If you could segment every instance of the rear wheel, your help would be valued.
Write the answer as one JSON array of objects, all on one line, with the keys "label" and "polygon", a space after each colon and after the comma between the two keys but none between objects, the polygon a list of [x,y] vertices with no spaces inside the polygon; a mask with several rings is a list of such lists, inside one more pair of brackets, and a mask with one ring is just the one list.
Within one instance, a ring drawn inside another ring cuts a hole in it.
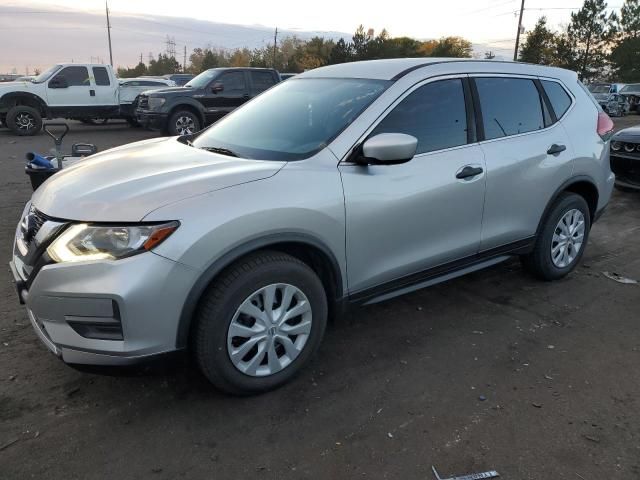
[{"label": "rear wheel", "polygon": [[587,243],[591,224],[590,213],[588,206],[584,198],[578,194],[566,192],[562,194],[555,203],[545,220],[535,245],[533,252],[522,258],[523,266],[537,277],[544,280],[554,280],[564,277],[576,267],[582,256]]},{"label": "rear wheel", "polygon": [[170,116],[168,127],[168,133],[171,135],[184,135],[196,133],[202,128],[198,116],[191,111],[187,110],[179,110]]},{"label": "rear wheel", "polygon": [[37,134],[42,128],[42,119],[38,110],[32,107],[24,105],[18,105],[11,108],[8,112],[6,118],[6,122],[9,129],[15,134],[21,136],[31,136]]},{"label": "rear wheel", "polygon": [[197,361],[203,373],[219,389],[235,394],[255,394],[276,388],[289,380],[306,365],[319,346],[325,330],[327,318],[327,299],[322,283],[315,273],[307,265],[293,257],[279,252],[260,252],[249,256],[229,268],[212,286],[203,298],[196,320],[194,344]]}]

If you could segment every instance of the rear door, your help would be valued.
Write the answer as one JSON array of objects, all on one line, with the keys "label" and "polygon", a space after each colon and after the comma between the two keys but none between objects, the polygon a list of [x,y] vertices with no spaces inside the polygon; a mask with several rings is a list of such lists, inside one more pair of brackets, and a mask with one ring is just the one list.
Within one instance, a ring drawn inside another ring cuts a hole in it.
[{"label": "rear door", "polygon": [[75,111],[86,110],[93,105],[93,99],[91,95],[92,86],[90,81],[89,72],[86,66],[67,66],[63,68],[47,82],[47,99],[48,105],[58,112],[67,111],[71,112]]},{"label": "rear door", "polygon": [[250,87],[250,91],[251,97],[255,97],[264,91],[270,88],[277,83],[274,72],[266,70],[249,70]]},{"label": "rear door", "polygon": [[480,144],[486,160],[487,174],[487,187],[482,229],[481,252],[528,239],[534,235],[547,204],[561,184],[571,176],[573,155],[570,142],[561,122],[557,121],[540,81],[536,78],[501,75],[480,75],[471,77],[480,110],[480,129],[484,136]]},{"label": "rear door", "polygon": [[103,66],[93,66],[92,69],[93,84],[90,93],[92,99],[92,103],[96,106],[112,107],[118,104],[117,92],[118,94],[117,82],[111,79],[107,68]]}]

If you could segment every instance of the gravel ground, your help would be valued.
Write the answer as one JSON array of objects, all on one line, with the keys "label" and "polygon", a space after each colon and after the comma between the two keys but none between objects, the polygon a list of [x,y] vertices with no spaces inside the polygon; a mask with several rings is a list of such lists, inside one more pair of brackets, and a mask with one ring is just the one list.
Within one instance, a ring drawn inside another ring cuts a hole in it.
[{"label": "gravel ground", "polygon": [[[39,343],[15,294],[6,262],[0,270],[0,479],[66,479],[357,478],[432,479],[431,464],[444,476],[496,469],[504,479],[640,479],[640,332],[640,285],[623,285],[602,276],[606,270],[640,280],[640,195],[616,193],[605,215],[594,227],[582,265],[564,281],[541,283],[524,274],[516,260],[378,305],[356,310],[347,318],[331,325],[317,358],[297,379],[277,391],[250,399],[220,395],[185,361],[106,376],[79,372],[61,363]],[[23,206],[31,192],[22,166],[26,150],[47,151],[52,141],[45,135],[19,139],[0,129],[0,259],[9,260],[14,229]],[[74,124],[65,146],[78,141],[96,142],[100,150],[155,135],[116,123],[102,127]],[[620,125],[640,124],[640,117],[632,116],[616,121]]]}]

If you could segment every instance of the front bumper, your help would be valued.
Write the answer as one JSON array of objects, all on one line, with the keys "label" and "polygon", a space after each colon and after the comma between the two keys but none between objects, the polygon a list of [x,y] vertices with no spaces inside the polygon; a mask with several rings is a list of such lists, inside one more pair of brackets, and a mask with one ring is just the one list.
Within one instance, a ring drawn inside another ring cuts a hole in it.
[{"label": "front bumper", "polygon": [[640,155],[628,155],[616,152],[615,153],[611,152],[611,170],[616,174],[616,185],[627,188],[640,189]]},{"label": "front bumper", "polygon": [[[28,316],[37,335],[48,349],[67,363],[90,365],[128,365],[141,362],[158,355],[175,351],[180,314],[189,289],[197,277],[197,270],[152,253],[146,253],[116,261],[103,261],[46,265],[39,270],[27,290],[27,283],[16,266],[20,259],[14,256],[10,265],[21,298],[26,304]],[[114,328],[119,321],[121,334],[113,334]]]},{"label": "front bumper", "polygon": [[155,112],[144,110],[137,109],[135,112],[135,117],[138,123],[139,123],[145,128],[153,130],[161,130],[165,128],[167,124],[168,120],[168,113]]}]

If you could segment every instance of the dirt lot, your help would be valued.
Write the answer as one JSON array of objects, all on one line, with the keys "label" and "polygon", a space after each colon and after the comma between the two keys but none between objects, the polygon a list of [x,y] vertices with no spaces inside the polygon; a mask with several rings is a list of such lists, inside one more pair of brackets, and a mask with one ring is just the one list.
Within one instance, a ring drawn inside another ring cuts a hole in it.
[{"label": "dirt lot", "polygon": [[[48,137],[18,138],[0,129],[0,258],[5,266],[0,269],[0,479],[109,479],[364,478],[431,479],[431,464],[447,475],[496,469],[504,479],[640,479],[640,286],[619,284],[601,275],[609,270],[640,280],[640,195],[616,193],[605,216],[595,225],[583,263],[568,279],[543,284],[524,274],[517,260],[382,304],[353,312],[350,318],[332,324],[316,361],[292,383],[275,392],[254,398],[231,398],[215,391],[186,362],[115,376],[81,373],[61,363],[39,343],[13,290],[8,266],[14,229],[31,189],[22,169],[26,150],[46,151],[51,143]],[[66,146],[76,141],[92,141],[103,149],[154,135],[122,124],[102,127],[74,124]],[[640,123],[640,116],[624,118],[624,124]]]}]

